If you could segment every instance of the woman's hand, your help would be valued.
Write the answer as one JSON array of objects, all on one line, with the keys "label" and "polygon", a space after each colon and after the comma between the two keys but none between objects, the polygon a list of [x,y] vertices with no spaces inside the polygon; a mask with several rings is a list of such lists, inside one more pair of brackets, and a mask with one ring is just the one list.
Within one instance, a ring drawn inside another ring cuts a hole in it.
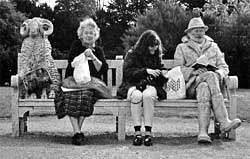
[{"label": "woman's hand", "polygon": [[102,61],[99,60],[94,54],[92,50],[92,49],[89,48],[87,49],[82,53],[86,55],[84,56],[86,56],[88,60],[92,60],[93,63],[97,71],[101,71],[100,70],[102,66]]},{"label": "woman's hand", "polygon": [[162,70],[161,72],[163,76],[167,76],[168,72],[168,70]]},{"label": "woman's hand", "polygon": [[161,70],[157,69],[156,70],[150,69],[146,69],[146,70],[149,75],[153,75],[155,77],[159,76],[161,74]]},{"label": "woman's hand", "polygon": [[206,68],[200,68],[196,70],[191,73],[193,76],[197,76],[208,71]]},{"label": "woman's hand", "polygon": [[96,59],[96,57],[93,53],[93,51],[89,48],[87,49],[82,53],[84,53],[86,57],[88,57],[92,60]]}]

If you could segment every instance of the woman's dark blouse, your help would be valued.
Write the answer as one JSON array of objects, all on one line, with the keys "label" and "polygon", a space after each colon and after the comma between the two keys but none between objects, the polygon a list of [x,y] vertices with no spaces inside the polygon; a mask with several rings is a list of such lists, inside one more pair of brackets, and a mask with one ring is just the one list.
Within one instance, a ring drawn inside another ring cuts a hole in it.
[{"label": "woman's dark blouse", "polygon": [[[92,49],[94,49],[93,53],[102,63],[102,65],[100,71],[97,71],[92,60],[88,60],[89,67],[90,71],[90,75],[97,78],[101,79],[101,75],[102,75],[106,74],[108,69],[108,65],[106,62],[105,56],[103,50],[99,47],[97,46]],[[76,57],[86,50],[87,48],[83,46],[80,40],[77,40],[72,43],[68,59],[68,65],[66,69],[66,73],[65,78],[69,76],[73,76],[74,69],[71,65],[71,63],[74,59]]]},{"label": "woman's dark blouse", "polygon": [[[156,56],[152,55],[148,55],[148,56],[136,54],[133,50],[130,50],[126,55],[124,60],[123,67],[123,79],[122,83],[118,89],[117,95],[118,97],[123,99],[127,98],[127,92],[130,87],[135,86],[143,79],[145,79],[149,75],[146,70],[147,68],[156,69],[165,69],[161,63],[161,59]],[[162,99],[166,98],[163,90],[162,87],[166,80],[165,78],[157,78],[157,79],[155,83],[157,84],[153,85],[154,87],[155,85],[159,99]]]}]

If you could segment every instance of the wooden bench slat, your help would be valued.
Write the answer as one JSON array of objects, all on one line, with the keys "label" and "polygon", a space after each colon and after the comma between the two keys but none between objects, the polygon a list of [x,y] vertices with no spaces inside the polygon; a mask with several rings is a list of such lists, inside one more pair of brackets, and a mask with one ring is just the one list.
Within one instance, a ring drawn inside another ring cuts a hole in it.
[{"label": "wooden bench slat", "polygon": [[108,76],[107,79],[108,77],[107,86],[111,88],[112,86],[112,70],[110,68],[107,73]]},{"label": "wooden bench slat", "polygon": [[[187,99],[183,100],[169,100],[157,101],[155,107],[165,107],[184,108],[192,108],[197,107],[197,100],[190,100]],[[19,107],[54,107],[54,100],[52,99],[20,99],[19,102]],[[112,99],[99,99],[95,104],[94,106],[97,107],[130,107],[130,101],[126,100]],[[229,102],[226,98],[224,103],[228,103]]]},{"label": "wooden bench slat", "polygon": [[66,69],[67,65],[68,65],[68,61],[66,60],[56,60],[55,65],[56,63],[56,67],[59,69],[63,69],[61,68]]}]

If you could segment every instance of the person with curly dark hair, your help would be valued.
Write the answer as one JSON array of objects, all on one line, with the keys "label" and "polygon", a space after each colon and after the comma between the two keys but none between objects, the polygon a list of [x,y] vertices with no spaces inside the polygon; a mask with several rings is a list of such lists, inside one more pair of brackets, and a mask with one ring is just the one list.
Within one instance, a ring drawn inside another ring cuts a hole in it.
[{"label": "person with curly dark hair", "polygon": [[[135,132],[134,140],[133,141],[133,145],[138,146],[143,144],[147,146],[152,146],[152,133],[151,131],[153,123],[153,118],[155,101],[159,99],[166,99],[166,93],[162,88],[166,80],[162,75],[162,71],[163,67],[162,63],[162,44],[160,39],[156,32],[152,30],[148,30],[142,33],[135,45],[132,49],[128,51],[125,57],[123,67],[123,78],[122,83],[118,90],[117,95],[122,98],[127,99],[131,101],[131,110]],[[142,120],[142,108],[143,110],[145,126],[145,137],[143,141],[141,130]]]}]

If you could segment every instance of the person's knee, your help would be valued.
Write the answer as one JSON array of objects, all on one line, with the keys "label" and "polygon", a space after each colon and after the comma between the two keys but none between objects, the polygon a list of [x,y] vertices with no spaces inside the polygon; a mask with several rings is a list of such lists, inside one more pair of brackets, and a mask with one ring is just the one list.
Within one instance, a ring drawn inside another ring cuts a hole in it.
[{"label": "person's knee", "polygon": [[131,93],[130,100],[131,98],[131,103],[138,103],[142,101],[142,92],[138,91],[140,90],[135,90]]},{"label": "person's knee", "polygon": [[144,90],[142,94],[144,100],[145,99],[153,99],[151,98],[155,99],[157,95],[156,90],[149,89],[145,89],[147,90]]},{"label": "person's knee", "polygon": [[211,101],[211,95],[209,87],[207,83],[205,82],[201,82],[203,83],[200,83],[196,89],[197,99],[199,103],[205,103]]},{"label": "person's knee", "polygon": [[209,76],[209,79],[213,80],[217,80],[217,76],[215,72],[209,71],[205,73]]}]

